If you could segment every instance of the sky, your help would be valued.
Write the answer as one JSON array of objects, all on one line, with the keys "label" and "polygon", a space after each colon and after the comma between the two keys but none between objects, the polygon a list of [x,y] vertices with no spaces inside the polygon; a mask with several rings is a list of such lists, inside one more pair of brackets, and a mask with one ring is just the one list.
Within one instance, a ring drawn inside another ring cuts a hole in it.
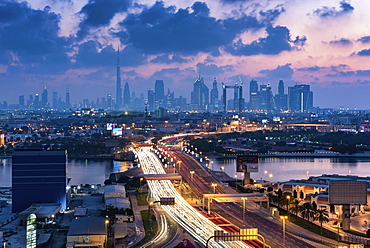
[{"label": "sky", "polygon": [[123,84],[128,81],[131,90],[146,97],[148,88],[154,88],[155,79],[164,80],[166,90],[175,91],[175,97],[181,95],[189,101],[194,82],[200,73],[210,89],[214,77],[227,85],[244,82],[244,98],[249,102],[249,83],[253,78],[260,84],[270,84],[275,94],[279,80],[284,80],[286,87],[298,84],[309,84],[314,94],[314,106],[334,108],[344,107],[370,110],[369,98],[370,92],[370,17],[370,1],[298,0],[210,0],[201,2],[186,0],[151,1],[147,0],[34,0],[23,1],[2,0],[0,4],[0,102],[17,103],[19,95],[41,94],[43,86],[47,87],[51,101],[51,92],[57,91],[64,101],[66,87],[70,90],[72,101],[77,102],[87,98],[91,100],[111,94],[115,97],[117,50],[120,49],[121,76]]}]

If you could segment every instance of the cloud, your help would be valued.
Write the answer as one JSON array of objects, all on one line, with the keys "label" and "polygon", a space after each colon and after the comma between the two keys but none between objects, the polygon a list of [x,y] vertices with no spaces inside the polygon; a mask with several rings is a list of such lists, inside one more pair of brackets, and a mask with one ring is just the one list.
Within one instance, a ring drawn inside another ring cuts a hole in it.
[{"label": "cloud", "polygon": [[168,54],[164,54],[166,55],[162,55],[158,56],[149,62],[154,63],[161,63],[165,64],[178,63],[186,63],[192,60],[186,59],[180,56],[175,54],[174,55]]},{"label": "cloud", "polygon": [[370,56],[370,49],[365,49],[360,51],[356,54],[358,55],[363,56]]},{"label": "cloud", "polygon": [[142,12],[134,14],[129,14],[120,24],[123,30],[117,33],[123,43],[131,44],[145,53],[153,54],[164,53],[176,53],[184,55],[189,55],[196,54],[200,52],[209,52],[215,55],[219,55],[219,47],[230,44],[237,35],[247,30],[261,29],[264,25],[254,17],[244,15],[238,19],[230,18],[223,20],[217,19],[209,15],[210,10],[205,3],[196,2],[189,8],[176,10],[174,6],[165,7],[163,2],[156,2],[153,6],[145,8]]},{"label": "cloud", "polygon": [[325,76],[332,77],[339,77],[356,76],[366,77],[370,76],[370,70],[358,70],[354,71],[338,71],[337,73],[333,74],[328,74]]},{"label": "cloud", "polygon": [[352,41],[348,40],[350,39],[341,38],[340,40],[336,40],[330,41],[330,44],[335,45],[347,46],[352,45]]},{"label": "cloud", "polygon": [[340,16],[344,14],[351,13],[354,9],[355,8],[345,1],[341,1],[340,4],[340,10],[338,10],[334,7],[330,7],[324,6],[320,9],[316,9],[313,13],[313,14],[318,16],[322,18]]},{"label": "cloud", "polygon": [[370,36],[366,36],[362,37],[356,41],[359,41],[363,43],[370,43]]},{"label": "cloud", "polygon": [[226,71],[232,71],[232,67],[230,66],[218,66],[215,64],[198,63],[196,66],[198,71],[201,75],[209,75],[213,77],[223,73]]},{"label": "cloud", "polygon": [[[115,66],[117,62],[117,51],[110,45],[103,48],[102,44],[96,41],[88,41],[78,46],[78,52],[75,57],[76,62],[74,66],[81,67],[85,67],[108,66]],[[120,53],[120,62],[121,66],[134,66],[142,64],[145,62],[145,58],[142,53],[138,52],[136,49],[131,46],[126,46]]]},{"label": "cloud", "polygon": [[263,74],[268,77],[268,78],[277,80],[278,79],[291,79],[294,73],[293,69],[290,66],[292,65],[289,63],[286,64],[282,66],[280,65],[275,69],[271,70],[267,70],[269,69],[259,71],[259,73]]},{"label": "cloud", "polygon": [[297,71],[309,71],[311,72],[320,71],[320,70],[325,68],[326,67],[312,66],[314,67],[310,67],[298,68]]},{"label": "cloud", "polygon": [[231,46],[227,47],[225,50],[234,55],[244,55],[248,56],[262,54],[275,55],[280,53],[284,51],[290,51],[294,49],[298,49],[298,45],[305,45],[306,37],[298,37],[294,40],[291,39],[289,29],[284,26],[271,27],[266,28],[267,36],[266,38],[261,38],[255,41],[250,44],[243,44],[240,39]]},{"label": "cloud", "polygon": [[71,43],[68,40],[68,39],[59,36],[60,27],[59,29],[60,16],[50,11],[50,7],[45,7],[44,10],[34,10],[24,3],[16,3],[12,1],[5,1],[0,6],[0,47],[5,50],[8,50],[13,52],[22,59],[24,59],[28,62],[36,62],[45,59],[45,55],[54,53],[58,53]]},{"label": "cloud", "polygon": [[125,12],[131,5],[131,0],[91,0],[84,6],[83,6],[79,14],[83,15],[84,19],[79,25],[80,29],[77,34],[78,37],[81,38],[85,36],[88,32],[91,27],[98,27],[108,25],[115,14],[121,12]]}]

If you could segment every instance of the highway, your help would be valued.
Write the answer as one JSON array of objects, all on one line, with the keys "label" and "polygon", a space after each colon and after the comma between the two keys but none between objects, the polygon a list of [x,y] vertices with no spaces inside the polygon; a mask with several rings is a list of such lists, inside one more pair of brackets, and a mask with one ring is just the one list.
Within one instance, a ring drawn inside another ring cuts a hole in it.
[{"label": "highway", "polygon": [[[175,197],[175,205],[161,205],[162,209],[172,218],[185,230],[200,243],[205,246],[207,239],[213,235],[215,230],[223,230],[207,219],[183,199],[181,195],[177,192],[170,180],[148,180],[148,184],[151,194],[155,201],[159,201],[161,197]],[[144,174],[166,174],[161,162],[157,156],[153,151],[151,147],[139,147],[133,151],[139,160],[140,166]],[[212,239],[209,243],[209,247],[250,247],[241,241],[215,241]]]},{"label": "highway", "polygon": [[[210,208],[228,220],[239,228],[258,228],[260,234],[261,234],[269,241],[266,243],[272,247],[308,247],[306,248],[315,247],[312,243],[322,244],[322,240],[313,238],[315,234],[309,235],[290,230],[294,235],[286,231],[286,238],[285,243],[282,237],[282,228],[281,224],[265,213],[255,209],[248,208],[243,219],[242,205],[238,203],[212,203]],[[166,151],[167,155],[173,158],[175,163],[181,160],[181,165],[179,173],[183,178],[192,188],[195,194],[200,197],[203,194],[214,194],[214,189],[211,185],[215,182],[217,185],[215,191],[220,194],[227,193],[233,194],[238,193],[231,188],[226,186],[212,175],[196,160],[190,156],[181,152],[173,151]],[[325,244],[326,247],[331,247],[331,244]],[[189,173],[194,170],[193,174]]]}]

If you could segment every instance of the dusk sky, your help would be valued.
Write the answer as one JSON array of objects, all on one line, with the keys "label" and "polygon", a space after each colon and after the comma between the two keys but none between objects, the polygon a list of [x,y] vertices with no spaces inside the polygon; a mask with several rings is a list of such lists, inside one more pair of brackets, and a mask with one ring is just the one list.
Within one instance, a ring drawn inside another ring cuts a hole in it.
[{"label": "dusk sky", "polygon": [[147,98],[147,88],[154,88],[155,79],[164,79],[165,88],[175,92],[175,97],[182,95],[189,101],[194,82],[200,73],[210,89],[214,77],[220,82],[231,85],[239,81],[239,76],[244,83],[244,97],[249,101],[249,81],[254,78],[260,84],[270,83],[276,94],[278,81],[283,79],[286,87],[301,83],[309,84],[314,93],[314,106],[370,109],[370,14],[370,1],[298,0],[212,0],[197,2],[186,0],[151,1],[147,0],[36,0],[22,1],[1,0],[0,8],[0,102],[6,100],[9,104],[18,103],[18,95],[41,94],[43,86],[47,87],[51,102],[51,92],[56,91],[64,99],[66,87],[70,89],[72,101],[77,102],[85,98],[93,100],[111,93],[115,97],[116,57],[118,46],[121,51],[122,85],[127,81],[137,97],[142,92]]}]

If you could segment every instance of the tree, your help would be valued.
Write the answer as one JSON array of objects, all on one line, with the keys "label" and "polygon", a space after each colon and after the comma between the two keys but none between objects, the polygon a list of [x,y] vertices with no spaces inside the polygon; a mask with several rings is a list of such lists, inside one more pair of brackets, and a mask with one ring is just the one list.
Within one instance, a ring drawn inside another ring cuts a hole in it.
[{"label": "tree", "polygon": [[305,203],[301,206],[300,211],[302,218],[306,219],[306,217],[309,222],[310,220],[310,219],[313,215],[313,211],[312,206],[310,202],[307,202]]},{"label": "tree", "polygon": [[320,229],[322,235],[322,225],[323,223],[327,223],[329,220],[328,216],[329,218],[328,211],[325,209],[318,209],[314,212],[313,219],[314,221],[318,220],[320,224]]},{"label": "tree", "polygon": [[289,209],[296,215],[299,213],[300,209],[300,201],[298,199],[294,199],[291,203],[291,206],[293,206]]}]

